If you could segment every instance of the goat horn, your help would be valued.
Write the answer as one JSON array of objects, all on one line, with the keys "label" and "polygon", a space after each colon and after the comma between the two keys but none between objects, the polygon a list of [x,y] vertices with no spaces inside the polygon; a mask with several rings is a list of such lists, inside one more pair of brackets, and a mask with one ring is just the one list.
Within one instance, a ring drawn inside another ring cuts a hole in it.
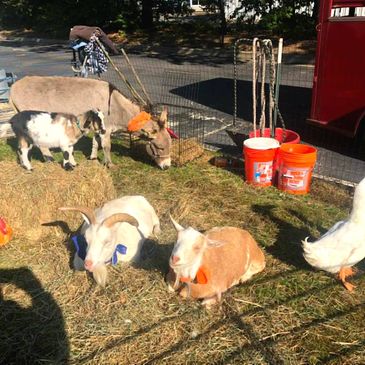
[{"label": "goat horn", "polygon": [[169,215],[170,219],[172,222],[177,232],[184,230],[184,227],[183,227],[173,219],[171,215]]},{"label": "goat horn", "polygon": [[116,213],[105,219],[102,224],[103,225],[109,228],[113,225],[118,222],[126,222],[136,227],[140,226],[139,225],[138,221],[132,216],[128,214],[124,213]]},{"label": "goat horn", "polygon": [[60,207],[59,210],[64,211],[77,211],[81,213],[87,217],[91,224],[95,224],[96,222],[96,218],[95,214],[93,210],[87,207]]}]

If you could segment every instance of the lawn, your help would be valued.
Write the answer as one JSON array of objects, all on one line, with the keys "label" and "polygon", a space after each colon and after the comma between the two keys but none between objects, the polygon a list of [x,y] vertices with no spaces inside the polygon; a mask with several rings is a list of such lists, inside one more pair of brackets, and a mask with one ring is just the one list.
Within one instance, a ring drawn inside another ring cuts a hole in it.
[{"label": "lawn", "polygon": [[[350,281],[358,286],[353,294],[346,291],[334,277],[311,269],[301,257],[300,241],[307,236],[318,237],[337,221],[346,217],[351,209],[351,190],[318,180],[313,181],[311,194],[304,196],[292,196],[272,188],[258,189],[244,183],[241,170],[231,171],[215,167],[209,162],[213,155],[207,152],[199,159],[182,167],[162,171],[150,164],[135,157],[119,142],[114,141],[113,161],[117,164],[110,172],[118,195],[142,194],[151,202],[160,217],[162,230],[158,240],[147,241],[143,251],[143,258],[138,266],[121,265],[109,269],[109,283],[105,289],[99,288],[85,272],[74,272],[70,266],[70,238],[61,239],[51,236],[41,242],[30,242],[19,236],[0,250],[0,363],[107,364],[365,364],[364,305],[365,281],[360,274]],[[169,219],[169,212],[180,224],[202,230],[221,225],[231,225],[246,229],[253,235],[265,252],[267,268],[247,283],[235,287],[224,295],[221,304],[208,311],[197,302],[183,300],[168,292],[164,280],[168,258],[177,235]],[[0,169],[2,161],[16,160],[11,143],[0,141]],[[76,158],[82,164],[86,163],[82,151],[77,151]],[[9,204],[17,204],[16,196],[8,196]],[[14,174],[26,173],[18,166],[14,170]],[[33,174],[38,174],[36,160]],[[5,182],[0,180],[0,192]]]}]

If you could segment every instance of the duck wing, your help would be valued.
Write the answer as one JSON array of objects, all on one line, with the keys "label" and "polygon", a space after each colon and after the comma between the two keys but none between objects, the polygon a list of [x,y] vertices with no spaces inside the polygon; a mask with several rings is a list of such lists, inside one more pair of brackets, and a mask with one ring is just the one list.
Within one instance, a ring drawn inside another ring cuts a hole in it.
[{"label": "duck wing", "polygon": [[314,242],[309,242],[307,237],[302,243],[303,251],[303,255],[306,261],[313,267],[333,273],[338,272],[342,264],[350,254],[352,247],[351,242],[347,242],[349,237],[346,221],[341,221],[336,223],[333,227],[316,241]]}]

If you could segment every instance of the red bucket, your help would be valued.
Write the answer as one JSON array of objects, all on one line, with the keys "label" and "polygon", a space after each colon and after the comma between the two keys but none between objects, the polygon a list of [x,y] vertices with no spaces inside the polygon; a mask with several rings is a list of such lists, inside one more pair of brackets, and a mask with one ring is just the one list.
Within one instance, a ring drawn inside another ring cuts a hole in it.
[{"label": "red bucket", "polygon": [[[299,134],[291,130],[279,128],[275,128],[275,136],[274,138],[279,141],[280,145],[282,143],[293,143],[297,144],[300,143],[300,138]],[[252,130],[249,134],[249,138],[258,137],[265,137],[270,138],[271,136],[271,132],[270,128],[266,128],[264,129],[264,133],[265,134],[261,135],[261,130],[257,129],[255,134]]]},{"label": "red bucket", "polygon": [[245,169],[246,181],[251,184],[258,186],[268,186],[272,185],[273,173],[273,167],[276,156],[276,153],[279,147],[279,142],[275,139],[271,138],[260,137],[256,138],[252,138],[244,140],[244,149]]}]

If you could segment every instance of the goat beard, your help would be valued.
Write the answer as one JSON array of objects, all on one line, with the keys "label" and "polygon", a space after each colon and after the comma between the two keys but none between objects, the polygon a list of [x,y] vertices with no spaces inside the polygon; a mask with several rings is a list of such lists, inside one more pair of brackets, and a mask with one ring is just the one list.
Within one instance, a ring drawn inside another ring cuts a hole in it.
[{"label": "goat beard", "polygon": [[97,284],[101,286],[101,287],[105,287],[106,286],[107,278],[108,272],[107,274],[107,269],[106,265],[99,265],[94,269],[92,273],[95,280]]},{"label": "goat beard", "polygon": [[[195,277],[201,265],[201,261],[202,261],[201,257],[197,257],[191,264],[186,266],[182,268],[172,268],[175,273],[177,282],[182,278],[186,278],[187,277],[193,280]],[[175,283],[176,285],[176,280]]]}]

